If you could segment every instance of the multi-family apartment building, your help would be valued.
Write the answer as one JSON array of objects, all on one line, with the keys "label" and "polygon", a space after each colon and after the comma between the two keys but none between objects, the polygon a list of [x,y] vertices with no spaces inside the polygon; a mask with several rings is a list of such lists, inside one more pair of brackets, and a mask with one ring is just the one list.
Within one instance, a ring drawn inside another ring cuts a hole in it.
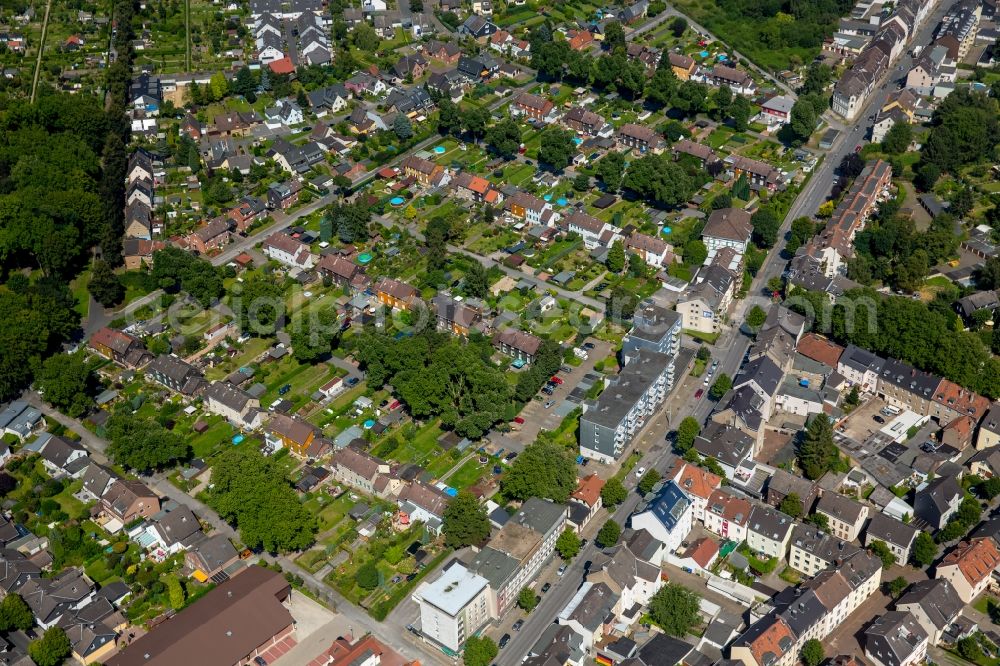
[{"label": "multi-family apartment building", "polygon": [[821,496],[814,511],[827,517],[830,533],[840,539],[847,541],[853,541],[857,539],[868,517],[868,507],[835,492],[826,492]]},{"label": "multi-family apartment building", "polygon": [[1000,563],[1000,553],[992,538],[982,537],[963,541],[947,553],[935,570],[935,578],[947,579],[952,585],[963,602],[969,604],[989,586],[994,570]]},{"label": "multi-family apartment building", "polygon": [[644,125],[632,123],[626,123],[617,131],[617,140],[619,144],[642,153],[650,152],[658,154],[666,147],[666,142],[662,136],[654,130]]},{"label": "multi-family apartment building", "polygon": [[920,530],[913,526],[902,522],[881,512],[873,512],[870,520],[865,529],[864,540],[864,545],[869,548],[874,541],[882,541],[895,556],[898,562],[902,564],[909,562],[912,546]]},{"label": "multi-family apartment building", "polygon": [[789,566],[798,571],[808,576],[813,576],[860,550],[858,547],[842,539],[811,526],[800,524],[796,524],[793,528],[788,559]]},{"label": "multi-family apartment building", "polygon": [[745,540],[752,506],[749,500],[722,489],[718,489],[713,492],[707,501],[703,515],[703,521],[706,529],[722,538],[731,540],[738,543]]},{"label": "multi-family apartment building", "polygon": [[754,505],[751,511],[747,531],[747,545],[754,551],[769,557],[776,557],[780,560],[785,559],[795,521],[789,516],[772,508],[760,505]]},{"label": "multi-family apartment building", "polygon": [[452,560],[435,581],[421,583],[412,595],[419,608],[422,638],[456,655],[463,647],[467,639],[484,627],[492,618],[489,600],[490,593],[488,580],[466,568],[457,560]]}]

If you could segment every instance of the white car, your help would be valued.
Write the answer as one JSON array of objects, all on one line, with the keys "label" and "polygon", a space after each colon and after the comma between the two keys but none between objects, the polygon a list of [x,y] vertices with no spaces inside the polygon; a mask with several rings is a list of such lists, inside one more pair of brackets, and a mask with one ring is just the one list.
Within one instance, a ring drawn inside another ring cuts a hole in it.
[{"label": "white car", "polygon": [[645,472],[646,471],[644,467],[640,466],[636,471],[636,476],[641,477]]},{"label": "white car", "polygon": [[565,565],[560,566],[557,572],[557,575],[561,577],[562,576],[563,576],[567,568],[567,565],[563,564]]}]

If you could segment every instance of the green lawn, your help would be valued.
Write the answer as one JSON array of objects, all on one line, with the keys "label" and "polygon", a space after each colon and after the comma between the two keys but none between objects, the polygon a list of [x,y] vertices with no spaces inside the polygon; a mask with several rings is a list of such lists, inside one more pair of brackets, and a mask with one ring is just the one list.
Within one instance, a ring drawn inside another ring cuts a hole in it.
[{"label": "green lawn", "polygon": [[486,473],[489,463],[485,465],[479,462],[478,456],[473,456],[460,467],[449,475],[445,481],[449,486],[461,490],[473,485]]},{"label": "green lawn", "polygon": [[89,267],[70,282],[70,289],[76,302],[76,310],[82,317],[86,317],[89,311],[90,295],[88,289],[91,274]]}]

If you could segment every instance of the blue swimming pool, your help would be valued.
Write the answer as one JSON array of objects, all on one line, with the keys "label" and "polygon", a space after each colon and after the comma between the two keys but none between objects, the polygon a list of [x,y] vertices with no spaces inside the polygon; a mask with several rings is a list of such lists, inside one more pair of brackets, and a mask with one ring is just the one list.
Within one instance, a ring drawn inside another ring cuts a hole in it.
[{"label": "blue swimming pool", "polygon": [[453,497],[457,496],[458,492],[455,488],[448,487],[444,489],[444,493],[452,497]]},{"label": "blue swimming pool", "polygon": [[578,137],[576,137],[572,139],[573,143],[578,146],[583,143],[582,139]]},{"label": "blue swimming pool", "polygon": [[556,203],[560,206],[566,206],[568,201],[564,198],[559,198]]},{"label": "blue swimming pool", "polygon": [[358,262],[363,265],[365,265],[372,261],[373,257],[372,253],[365,252],[358,255]]},{"label": "blue swimming pool", "polygon": [[664,228],[663,226],[662,232],[663,234],[668,235],[672,233],[672,228],[670,227],[665,226]]},{"label": "blue swimming pool", "polygon": [[392,206],[396,207],[400,206],[405,203],[405,199],[401,196],[394,196],[389,202]]},{"label": "blue swimming pool", "polygon": [[437,154],[443,154],[447,151],[446,150],[444,146],[438,146],[434,148],[434,152]]},{"label": "blue swimming pool", "polygon": [[238,435],[233,436],[232,441],[234,445],[237,445],[241,443],[245,439],[244,435],[240,434],[236,434]]},{"label": "blue swimming pool", "polygon": [[364,429],[370,429],[375,425],[376,421],[372,419],[369,419],[365,421],[363,425]]},{"label": "blue swimming pool", "polygon": [[709,52],[704,50],[700,52],[700,56],[701,58],[705,58],[709,56]]},{"label": "blue swimming pool", "polygon": [[552,194],[546,194],[542,196],[544,197],[543,198],[546,202],[551,201],[552,197]]}]

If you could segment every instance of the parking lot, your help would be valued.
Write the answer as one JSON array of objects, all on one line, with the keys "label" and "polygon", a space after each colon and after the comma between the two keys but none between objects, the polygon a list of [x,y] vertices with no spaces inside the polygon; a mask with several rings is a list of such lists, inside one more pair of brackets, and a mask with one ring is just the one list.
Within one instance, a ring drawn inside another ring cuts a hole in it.
[{"label": "parking lot", "polygon": [[838,433],[856,442],[862,443],[873,433],[885,426],[877,422],[872,418],[877,415],[881,417],[880,412],[887,404],[881,399],[873,396],[873,398],[859,406],[852,412],[838,429]]},{"label": "parking lot", "polygon": [[[553,430],[558,427],[563,418],[560,414],[559,406],[579,384],[586,374],[592,372],[595,364],[612,353],[612,346],[606,342],[591,338],[586,341],[594,345],[594,349],[588,351],[588,357],[580,366],[574,367],[570,373],[560,371],[557,375],[563,380],[562,384],[555,387],[551,396],[541,392],[538,397],[543,398],[530,400],[518,415],[526,421],[520,426],[520,430],[514,438],[526,444],[534,441],[540,430]],[[549,401],[553,402],[549,408],[544,407]]]}]

